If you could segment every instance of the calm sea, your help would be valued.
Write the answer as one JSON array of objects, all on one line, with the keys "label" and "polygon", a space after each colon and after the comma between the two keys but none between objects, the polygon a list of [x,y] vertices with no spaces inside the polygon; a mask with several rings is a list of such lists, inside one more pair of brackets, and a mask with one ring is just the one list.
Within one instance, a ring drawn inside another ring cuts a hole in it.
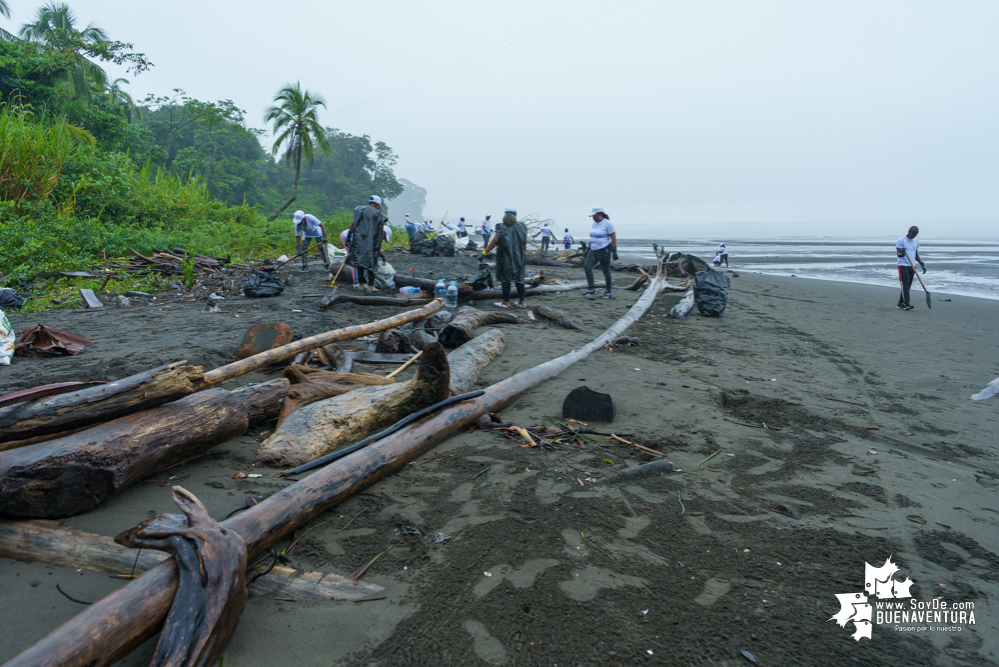
[{"label": "calm sea", "polygon": [[[650,260],[655,258],[650,244],[654,241],[669,250],[693,254],[710,263],[722,240],[728,248],[730,268],[777,275],[894,286],[898,283],[893,239],[831,239],[819,238],[785,238],[762,240],[722,239],[711,241],[636,239],[620,239],[620,252]],[[931,293],[939,293],[999,299],[999,239],[920,239],[920,255],[929,270],[922,277]]]}]

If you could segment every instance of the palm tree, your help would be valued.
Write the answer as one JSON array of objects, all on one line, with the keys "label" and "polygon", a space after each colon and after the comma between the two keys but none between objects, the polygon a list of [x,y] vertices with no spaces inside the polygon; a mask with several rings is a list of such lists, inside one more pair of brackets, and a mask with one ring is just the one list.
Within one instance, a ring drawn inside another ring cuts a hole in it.
[{"label": "palm tree", "polygon": [[125,115],[127,123],[130,124],[135,120],[141,120],[142,116],[142,108],[136,105],[131,95],[122,88],[120,84],[128,84],[131,82],[124,78],[115,78],[107,89],[109,102],[113,105],[121,108]]},{"label": "palm tree", "polygon": [[303,157],[311,164],[314,158],[314,150],[317,145],[327,156],[332,150],[325,133],[318,120],[317,112],[319,106],[326,107],[326,103],[322,96],[301,88],[300,83],[296,81],[295,85],[289,84],[280,90],[273,100],[278,103],[267,109],[264,117],[266,122],[273,122],[273,132],[276,136],[271,153],[277,155],[281,146],[285,145],[284,159],[290,163],[294,158],[296,166],[295,183],[292,197],[267,220],[273,221],[296,199]]},{"label": "palm tree", "polygon": [[[75,28],[76,16],[66,3],[56,2],[49,2],[37,10],[36,15],[32,21],[23,25],[18,33],[22,38],[32,41],[43,42],[67,53],[67,47],[59,47],[58,33],[71,33],[88,43],[95,44],[108,41],[107,33],[93,22],[80,32]],[[92,87],[102,90],[106,88],[108,81],[107,74],[101,67],[74,51],[74,67],[69,71],[68,80],[76,97],[90,103]]]},{"label": "palm tree", "polygon": [[[0,15],[10,19],[10,10],[6,0],[0,0]],[[17,37],[0,27],[0,40],[7,41],[14,41]]]}]

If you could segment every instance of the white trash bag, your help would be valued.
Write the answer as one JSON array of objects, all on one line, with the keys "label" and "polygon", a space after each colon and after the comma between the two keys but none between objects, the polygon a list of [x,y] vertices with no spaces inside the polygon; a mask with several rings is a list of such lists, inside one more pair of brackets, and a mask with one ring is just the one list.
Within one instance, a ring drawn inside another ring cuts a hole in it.
[{"label": "white trash bag", "polygon": [[971,396],[971,400],[984,400],[992,397],[999,393],[999,377],[990,382],[981,392]]},{"label": "white trash bag", "polygon": [[374,283],[376,288],[383,291],[393,293],[397,290],[394,281],[395,270],[388,262],[381,258],[379,258],[376,264]]},{"label": "white trash bag", "polygon": [[6,316],[2,310],[0,310],[0,365],[10,366],[14,351],[15,337],[13,329]]}]

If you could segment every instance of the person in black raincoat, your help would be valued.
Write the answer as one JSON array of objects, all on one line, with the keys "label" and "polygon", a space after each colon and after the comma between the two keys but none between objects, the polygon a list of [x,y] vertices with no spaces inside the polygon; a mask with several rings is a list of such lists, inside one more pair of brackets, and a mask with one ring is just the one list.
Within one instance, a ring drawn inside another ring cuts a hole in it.
[{"label": "person in black raincoat", "polygon": [[369,292],[375,291],[374,283],[376,263],[379,256],[382,256],[381,246],[384,226],[389,220],[381,211],[381,198],[376,195],[371,195],[368,205],[355,207],[353,217],[353,222],[348,231],[349,249],[345,262],[357,270],[357,280],[359,284],[366,284]]},{"label": "person in black raincoat", "polygon": [[508,207],[502,221],[496,228],[495,235],[483,253],[483,257],[496,248],[496,275],[501,283],[503,299],[493,305],[507,309],[510,305],[511,282],[516,284],[519,301],[515,304],[521,308],[526,308],[525,295],[525,286],[523,280],[525,269],[525,256],[527,240],[527,227],[516,219],[516,208]]}]

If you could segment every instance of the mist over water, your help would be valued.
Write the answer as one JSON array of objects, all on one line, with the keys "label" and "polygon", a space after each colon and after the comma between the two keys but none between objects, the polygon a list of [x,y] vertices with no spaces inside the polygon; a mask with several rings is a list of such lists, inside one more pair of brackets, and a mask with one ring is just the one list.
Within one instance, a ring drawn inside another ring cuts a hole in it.
[{"label": "mist over water", "polygon": [[[729,252],[729,263],[732,270],[753,271],[767,274],[891,286],[898,286],[894,240],[882,238],[829,239],[825,238],[796,238],[790,237],[761,240],[727,239],[697,241],[668,239],[619,239],[618,244],[621,253],[651,261],[655,258],[651,246],[653,242],[669,250],[693,254],[710,263],[719,247],[720,242],[724,241]],[[935,238],[930,240],[920,239],[920,255],[929,270],[922,277],[932,295],[947,294],[999,299],[999,239]],[[912,289],[922,291],[916,280]]]}]

